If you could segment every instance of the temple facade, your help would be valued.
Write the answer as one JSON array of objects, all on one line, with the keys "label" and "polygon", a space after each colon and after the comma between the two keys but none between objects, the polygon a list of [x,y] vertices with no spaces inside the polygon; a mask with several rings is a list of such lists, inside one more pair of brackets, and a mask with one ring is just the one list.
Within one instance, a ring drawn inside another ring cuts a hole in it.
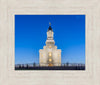
[{"label": "temple facade", "polygon": [[51,25],[50,24],[47,32],[47,35],[46,46],[44,46],[42,50],[41,48],[39,51],[39,60],[40,66],[61,66],[61,49],[57,49],[57,46],[55,46],[55,42],[53,38],[54,33],[52,27],[51,29]]}]

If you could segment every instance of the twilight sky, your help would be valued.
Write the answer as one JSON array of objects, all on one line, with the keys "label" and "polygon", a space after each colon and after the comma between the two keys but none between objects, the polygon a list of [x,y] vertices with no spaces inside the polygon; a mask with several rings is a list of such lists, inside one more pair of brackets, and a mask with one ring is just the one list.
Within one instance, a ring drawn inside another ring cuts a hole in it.
[{"label": "twilight sky", "polygon": [[62,64],[67,62],[72,63],[85,63],[85,15],[15,15],[15,64],[21,64],[32,63],[34,62],[39,63],[39,49],[43,49],[43,47],[47,38],[46,32],[47,32],[49,26],[49,22],[51,22],[51,26],[53,30],[54,34],[55,45],[60,49],[62,50],[61,57]]}]

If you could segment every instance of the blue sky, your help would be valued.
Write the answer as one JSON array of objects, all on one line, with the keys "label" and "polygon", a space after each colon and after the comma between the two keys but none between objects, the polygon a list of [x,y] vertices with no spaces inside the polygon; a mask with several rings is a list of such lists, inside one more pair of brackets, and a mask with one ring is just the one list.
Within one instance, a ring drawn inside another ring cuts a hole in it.
[{"label": "blue sky", "polygon": [[54,32],[54,35],[55,45],[57,45],[58,49],[62,49],[61,58],[62,63],[67,63],[65,62],[74,63],[85,63],[85,15],[15,15],[15,64],[19,64],[32,63],[34,62],[39,63],[39,49],[43,49],[43,47],[47,38],[46,32],[47,32],[49,26],[49,22],[51,22],[51,26]]}]

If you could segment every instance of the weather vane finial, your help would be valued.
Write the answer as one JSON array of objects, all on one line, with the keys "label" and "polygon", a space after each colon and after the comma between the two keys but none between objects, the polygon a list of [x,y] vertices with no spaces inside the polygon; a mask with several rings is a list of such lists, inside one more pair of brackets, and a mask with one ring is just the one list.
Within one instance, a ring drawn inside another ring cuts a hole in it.
[{"label": "weather vane finial", "polygon": [[51,22],[49,22],[49,26],[51,26]]}]

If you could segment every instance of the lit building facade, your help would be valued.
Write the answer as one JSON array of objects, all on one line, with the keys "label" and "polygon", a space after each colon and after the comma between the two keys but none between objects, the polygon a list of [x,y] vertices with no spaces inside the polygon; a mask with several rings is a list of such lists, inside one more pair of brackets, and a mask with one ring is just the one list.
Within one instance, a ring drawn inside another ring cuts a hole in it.
[{"label": "lit building facade", "polygon": [[40,66],[61,66],[61,49],[57,49],[57,46],[55,46],[55,42],[53,38],[54,33],[51,27],[51,24],[48,29],[47,34],[46,46],[44,46],[42,50],[41,48],[39,51],[39,60]]}]

